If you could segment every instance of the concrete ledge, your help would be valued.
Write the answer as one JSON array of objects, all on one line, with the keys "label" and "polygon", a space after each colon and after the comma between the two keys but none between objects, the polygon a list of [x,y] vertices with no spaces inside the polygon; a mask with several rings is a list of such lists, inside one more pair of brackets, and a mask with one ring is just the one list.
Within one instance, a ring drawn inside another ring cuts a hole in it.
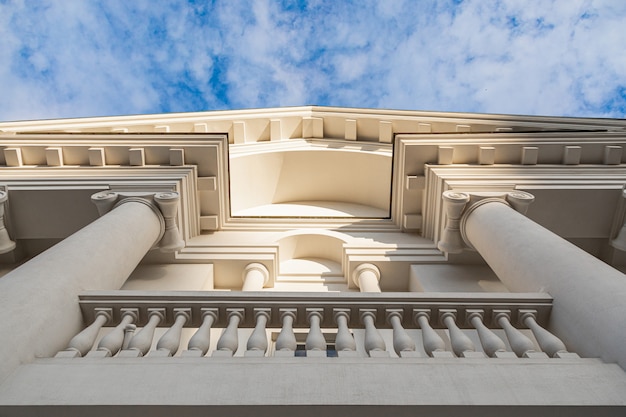
[{"label": "concrete ledge", "polygon": [[596,406],[484,406],[478,405],[448,406],[426,405],[417,406],[361,405],[337,405],[325,406],[321,405],[249,406],[188,406],[184,405],[176,406],[151,405],[131,406],[116,406],[104,405],[84,406],[0,406],[0,413],[4,416],[24,417],[29,416],[64,417],[108,417],[112,416],[123,417],[147,416],[154,417],[169,417],[173,416],[190,417],[222,416],[227,417],[291,417],[295,416],[304,417],[355,417],[359,416],[378,417],[414,417],[420,415],[435,417],[461,416],[468,417],[525,417],[529,416],[544,417],[564,416],[573,417],[622,417],[625,409],[619,406],[600,407]]},{"label": "concrete ledge", "polygon": [[[170,406],[263,405],[362,405],[365,398],[368,404],[421,406],[444,405],[532,405],[553,406],[576,405],[626,405],[626,375],[619,366],[594,359],[517,359],[411,358],[275,358],[271,357],[261,358],[173,358],[99,358],[43,359],[22,366],[0,386],[0,406],[83,406],[105,404],[132,406],[159,405]],[[281,378],[269,378],[272,374]]]}]

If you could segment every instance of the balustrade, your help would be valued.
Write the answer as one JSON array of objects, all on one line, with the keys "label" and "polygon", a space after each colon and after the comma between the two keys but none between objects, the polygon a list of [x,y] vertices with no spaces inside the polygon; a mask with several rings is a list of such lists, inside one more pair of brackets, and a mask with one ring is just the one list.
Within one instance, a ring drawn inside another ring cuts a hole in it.
[{"label": "balustrade", "polygon": [[436,353],[445,351],[445,343],[441,336],[430,326],[430,310],[426,310],[414,309],[414,322],[418,325],[422,332],[422,336],[424,349],[429,356],[436,356]]},{"label": "balustrade", "polygon": [[217,351],[225,352],[231,357],[238,349],[239,344],[238,339],[238,328],[240,321],[245,317],[242,309],[228,309],[228,326],[224,330],[217,344]]},{"label": "balustrade", "polygon": [[484,351],[489,357],[496,357],[498,352],[502,352],[506,351],[506,347],[503,341],[493,332],[484,325],[483,321],[484,311],[482,310],[467,310],[468,320],[477,331],[479,337]]},{"label": "balustrade", "polygon": [[256,325],[253,332],[249,338],[247,344],[247,350],[246,354],[248,355],[253,352],[259,352],[264,355],[268,347],[268,343],[266,329],[266,324],[270,317],[271,309],[255,309],[254,311],[256,319]]},{"label": "balustrade", "polygon": [[[383,298],[378,294],[356,293],[327,296],[323,294],[283,293],[246,295],[234,293],[200,293],[189,295],[177,293],[142,293],[129,291],[81,294],[81,308],[89,325],[71,340],[66,350],[58,353],[58,357],[155,356],[175,356],[185,341],[182,337],[183,328],[196,328],[181,357],[221,356],[232,357],[240,349],[239,332],[251,328],[245,347],[245,356],[294,356],[300,339],[308,357],[327,356],[327,349],[336,350],[338,355],[383,357],[390,356],[392,351],[400,358],[427,356],[438,358],[442,357],[547,358],[577,357],[568,352],[563,342],[545,328],[551,306],[551,298],[545,294],[456,294],[447,298],[445,294],[385,293]],[[149,351],[155,342],[155,331],[160,326],[168,329],[156,342],[156,350]],[[211,353],[211,331],[223,330]],[[388,350],[385,338],[393,341],[392,349]],[[493,331],[498,328],[503,329],[502,338]],[[273,334],[274,346],[270,345],[269,334]],[[134,326],[141,326],[140,330],[133,335]],[[472,339],[481,341],[475,345]]]},{"label": "balustrade", "polygon": [[130,341],[128,337],[124,337],[128,334],[126,330],[128,326],[137,320],[138,314],[138,309],[121,309],[121,321],[114,329],[101,339],[98,345],[97,351],[104,353],[107,356],[115,356],[122,348],[126,349]]},{"label": "balustrade", "polygon": [[389,309],[387,312],[387,320],[392,325],[393,331],[393,343],[394,349],[398,356],[403,356],[402,352],[415,351],[416,347],[415,343],[402,326],[403,310],[399,309]]},{"label": "balustrade", "polygon": [[356,343],[353,336],[348,327],[348,323],[350,316],[350,309],[334,309],[334,316],[337,327],[337,332],[335,340],[335,347],[338,352],[352,351],[356,351]]},{"label": "balustrade", "polygon": [[370,309],[361,309],[360,312],[361,320],[365,327],[365,332],[364,345],[366,352],[371,356],[375,356],[374,352],[381,352],[386,351],[386,346],[384,340],[375,326],[376,314],[376,310]]},{"label": "balustrade", "polygon": [[536,320],[536,312],[532,311],[522,311],[520,313],[521,317],[520,321],[530,328],[542,350],[551,357],[554,357],[558,354],[563,353],[567,353],[567,350],[563,342],[557,337],[539,325]]},{"label": "balustrade", "polygon": [[307,309],[307,314],[310,326],[309,332],[307,336],[305,345],[307,351],[319,351],[326,350],[327,344],[323,334],[321,330],[320,323],[322,318],[322,314],[323,310],[319,309]]},{"label": "balustrade", "polygon": [[529,354],[535,352],[535,347],[533,342],[525,335],[513,326],[510,321],[510,311],[494,311],[495,316],[495,320],[505,332],[510,345],[515,354],[520,357],[525,356],[529,356]]},{"label": "balustrade", "polygon": [[450,310],[446,309],[444,310],[440,310],[440,320],[448,329],[453,352],[459,357],[467,356],[469,352],[475,352],[475,347],[471,339],[456,325],[456,310]]},{"label": "balustrade", "polygon": [[97,309],[95,313],[96,318],[93,323],[71,339],[66,350],[67,351],[76,353],[79,356],[85,356],[91,349],[94,344],[98,334],[103,325],[112,320],[112,309]]},{"label": "balustrade", "polygon": [[130,341],[128,348],[127,350],[139,352],[141,356],[145,356],[150,349],[156,328],[161,321],[165,318],[165,309],[148,309],[149,317],[148,322],[140,331],[136,333]]},{"label": "balustrade", "polygon": [[179,348],[183,325],[190,319],[190,309],[175,309],[175,321],[173,325],[159,340],[157,344],[157,351],[164,352],[168,356],[172,356],[177,352]]},{"label": "balustrade", "polygon": [[295,351],[297,348],[297,341],[293,329],[293,323],[296,318],[296,309],[280,309],[280,313],[282,322],[282,328],[278,337],[276,341],[276,351]]},{"label": "balustrade", "polygon": [[202,324],[197,330],[188,342],[188,350],[193,351],[200,352],[202,356],[206,355],[210,346],[210,331],[214,322],[217,320],[217,309],[203,308],[205,309],[201,309],[202,317]]}]

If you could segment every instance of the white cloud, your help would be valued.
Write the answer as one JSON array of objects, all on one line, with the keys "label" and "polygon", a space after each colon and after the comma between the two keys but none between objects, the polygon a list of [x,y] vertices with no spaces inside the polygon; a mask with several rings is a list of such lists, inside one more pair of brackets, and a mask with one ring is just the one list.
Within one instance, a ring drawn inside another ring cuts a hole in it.
[{"label": "white cloud", "polygon": [[374,0],[343,2],[318,0],[285,5],[275,1],[233,2],[182,5],[178,2],[138,0],[97,2],[43,0],[34,2],[0,0],[0,120],[272,106],[308,104],[482,112],[624,117],[626,110],[626,30],[623,26],[626,15],[626,2],[579,0],[485,2],[481,0],[466,0],[462,2]]}]

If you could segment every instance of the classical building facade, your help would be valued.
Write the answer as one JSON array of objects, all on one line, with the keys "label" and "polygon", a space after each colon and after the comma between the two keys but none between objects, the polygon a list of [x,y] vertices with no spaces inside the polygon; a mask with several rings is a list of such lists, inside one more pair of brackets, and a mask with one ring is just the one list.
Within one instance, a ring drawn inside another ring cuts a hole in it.
[{"label": "classical building facade", "polygon": [[626,123],[622,120],[488,115],[314,107],[272,109],[0,123],[0,415],[240,415],[451,415],[553,415],[554,411],[577,415],[623,415],[626,402],[626,276],[620,271],[626,269]]}]

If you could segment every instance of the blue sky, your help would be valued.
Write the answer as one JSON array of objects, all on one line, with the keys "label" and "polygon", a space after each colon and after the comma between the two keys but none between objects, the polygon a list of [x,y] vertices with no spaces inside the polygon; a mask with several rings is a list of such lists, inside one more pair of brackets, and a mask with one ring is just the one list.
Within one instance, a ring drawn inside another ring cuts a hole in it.
[{"label": "blue sky", "polygon": [[545,0],[410,0],[190,1],[144,0],[0,0],[0,121],[16,120],[309,105],[543,115],[610,117],[623,118],[626,114],[626,0]]}]

